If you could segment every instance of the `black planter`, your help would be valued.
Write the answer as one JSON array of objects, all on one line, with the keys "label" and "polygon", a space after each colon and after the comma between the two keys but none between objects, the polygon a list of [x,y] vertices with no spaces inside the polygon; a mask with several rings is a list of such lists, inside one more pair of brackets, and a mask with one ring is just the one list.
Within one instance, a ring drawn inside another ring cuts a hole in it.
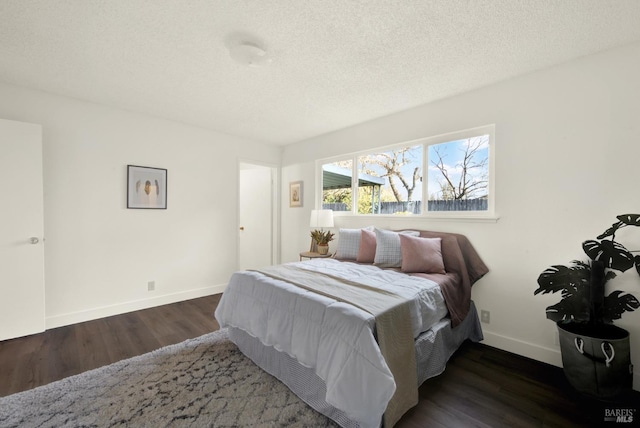
[{"label": "black planter", "polygon": [[587,324],[559,321],[557,325],[559,330],[559,338],[564,372],[570,384],[579,392],[601,399],[612,399],[629,393],[632,389],[632,382],[633,368],[630,358],[630,352],[629,333],[624,329],[608,324],[593,327]]}]

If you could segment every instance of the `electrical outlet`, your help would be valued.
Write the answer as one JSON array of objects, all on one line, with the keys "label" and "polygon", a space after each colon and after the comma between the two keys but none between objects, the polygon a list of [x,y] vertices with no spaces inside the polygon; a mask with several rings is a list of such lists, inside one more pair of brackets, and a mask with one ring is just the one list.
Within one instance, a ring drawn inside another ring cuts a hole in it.
[{"label": "electrical outlet", "polygon": [[149,281],[148,284],[148,291],[154,291],[155,289],[155,281]]},{"label": "electrical outlet", "polygon": [[485,310],[481,310],[481,322],[489,324],[490,322],[490,311]]}]

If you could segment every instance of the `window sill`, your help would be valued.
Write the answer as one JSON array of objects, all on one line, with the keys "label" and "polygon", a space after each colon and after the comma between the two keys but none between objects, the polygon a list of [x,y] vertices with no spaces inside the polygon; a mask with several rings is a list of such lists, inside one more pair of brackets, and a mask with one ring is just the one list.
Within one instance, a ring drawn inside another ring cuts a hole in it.
[{"label": "window sill", "polygon": [[482,223],[497,223],[500,218],[498,215],[480,215],[456,214],[451,213],[446,215],[433,213],[425,214],[413,214],[407,215],[399,214],[395,215],[391,214],[386,215],[374,214],[352,214],[349,212],[334,212],[334,217],[344,217],[361,218],[374,219],[379,218],[387,220],[391,219],[403,221],[410,220],[417,221],[436,221],[459,222]]},{"label": "window sill", "polygon": [[500,217],[496,215],[478,216],[451,215],[441,215],[427,214],[425,215],[415,216],[421,218],[428,220],[444,221],[465,222],[492,223],[497,223]]}]

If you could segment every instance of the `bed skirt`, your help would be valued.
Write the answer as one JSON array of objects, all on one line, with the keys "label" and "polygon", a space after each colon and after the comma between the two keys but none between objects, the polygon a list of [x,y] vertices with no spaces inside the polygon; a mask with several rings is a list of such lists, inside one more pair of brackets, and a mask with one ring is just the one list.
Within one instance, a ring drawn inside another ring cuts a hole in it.
[{"label": "bed skirt", "polygon": [[[323,380],[315,374],[313,369],[300,365],[293,357],[270,346],[264,346],[260,340],[237,328],[228,327],[229,337],[238,346],[242,353],[248,357],[258,366],[281,381],[312,408],[330,418],[344,428],[359,428],[359,424],[348,418],[344,412],[327,403],[324,399],[326,395],[326,386]],[[475,342],[483,340],[482,330],[474,303],[471,300],[471,306],[467,317],[455,328],[451,328],[451,323],[448,317],[438,322],[430,329],[422,333],[415,341],[418,385],[422,384],[426,379],[439,375],[444,371],[447,362],[450,357],[467,338]]]}]

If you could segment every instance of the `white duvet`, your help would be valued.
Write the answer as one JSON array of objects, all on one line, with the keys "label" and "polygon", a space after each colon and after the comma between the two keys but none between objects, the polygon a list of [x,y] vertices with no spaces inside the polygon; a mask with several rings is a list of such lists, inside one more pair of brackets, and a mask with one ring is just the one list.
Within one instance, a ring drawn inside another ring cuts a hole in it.
[{"label": "white duvet", "polygon": [[[243,330],[266,345],[291,355],[303,365],[314,369],[316,373],[327,385],[326,401],[365,427],[378,427],[385,409],[395,390],[394,379],[377,345],[373,331],[374,321],[372,315],[351,305],[306,290],[284,281],[274,279],[253,271],[244,271],[233,274],[214,315],[222,327],[232,326]],[[433,281],[371,266],[342,262],[331,259],[315,259],[294,264],[308,270],[316,270],[353,281],[389,290],[412,301],[411,314],[414,337],[427,330],[448,313],[438,285]]]}]

